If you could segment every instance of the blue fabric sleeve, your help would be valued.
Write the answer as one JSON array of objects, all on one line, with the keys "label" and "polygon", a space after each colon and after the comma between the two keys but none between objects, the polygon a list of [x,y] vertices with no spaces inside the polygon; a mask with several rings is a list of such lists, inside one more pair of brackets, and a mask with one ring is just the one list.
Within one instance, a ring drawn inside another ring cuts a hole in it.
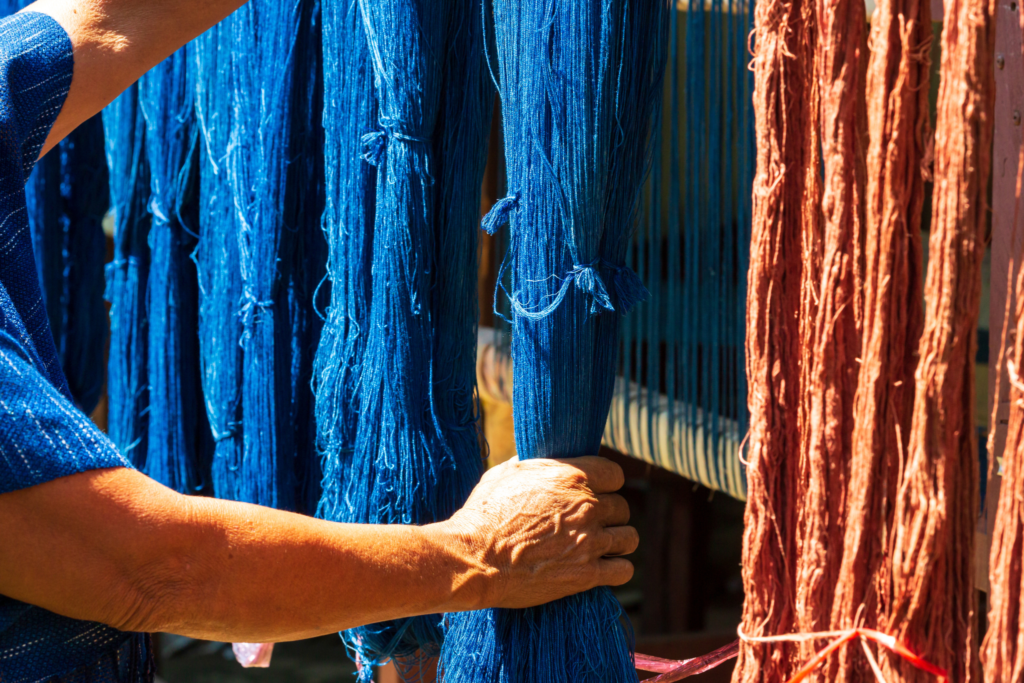
[{"label": "blue fabric sleeve", "polygon": [[3,159],[20,159],[24,182],[32,171],[47,136],[61,110],[72,80],[73,70],[72,44],[64,29],[52,18],[41,13],[25,12],[0,21],[0,153]]},{"label": "blue fabric sleeve", "polygon": [[114,446],[83,413],[73,405],[56,356],[42,300],[27,224],[24,185],[69,90],[73,71],[72,44],[62,27],[49,16],[29,12],[0,20],[0,494],[92,469],[130,466]]},{"label": "blue fabric sleeve", "polygon": [[0,330],[0,494],[36,485],[61,477],[94,469],[131,466],[108,438],[79,410],[40,373],[21,343],[6,330]]}]

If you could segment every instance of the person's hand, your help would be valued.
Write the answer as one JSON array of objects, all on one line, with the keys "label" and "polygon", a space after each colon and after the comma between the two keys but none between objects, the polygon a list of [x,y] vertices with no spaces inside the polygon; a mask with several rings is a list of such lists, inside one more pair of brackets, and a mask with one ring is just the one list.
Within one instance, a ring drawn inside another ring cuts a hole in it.
[{"label": "person's hand", "polygon": [[524,608],[545,603],[601,585],[622,585],[633,576],[633,564],[620,556],[635,552],[639,539],[636,529],[627,525],[630,511],[624,497],[614,493],[625,483],[622,468],[607,459],[587,456],[568,460],[541,459],[509,462],[487,471],[463,508],[444,525],[457,547],[456,552],[475,567],[478,578],[473,589],[478,607]]}]

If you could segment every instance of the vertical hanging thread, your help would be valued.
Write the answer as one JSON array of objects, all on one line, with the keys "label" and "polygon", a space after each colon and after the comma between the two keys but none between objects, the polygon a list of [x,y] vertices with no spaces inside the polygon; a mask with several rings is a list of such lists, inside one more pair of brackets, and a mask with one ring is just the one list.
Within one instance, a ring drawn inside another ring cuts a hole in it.
[{"label": "vertical hanging thread", "polygon": [[204,402],[214,444],[211,466],[212,493],[220,499],[241,500],[238,475],[243,451],[243,429],[241,411],[242,349],[240,344],[242,325],[239,314],[242,290],[238,240],[239,224],[228,177],[228,148],[233,116],[232,102],[228,95],[231,84],[232,16],[196,39],[193,45],[196,72],[196,116],[201,138],[199,239],[195,254],[198,282],[198,328]]},{"label": "vertical hanging thread", "polygon": [[433,322],[430,379],[430,403],[435,432],[434,456],[440,474],[431,512],[433,520],[445,519],[462,507],[483,471],[476,393],[476,356],[479,303],[477,297],[478,272],[478,242],[482,184],[487,160],[495,92],[484,56],[484,34],[479,12],[480,4],[474,0],[462,0],[452,5],[444,54],[444,80],[439,114],[440,122],[435,144],[439,186],[433,248],[436,258],[430,303]]},{"label": "vertical hanging thread", "polygon": [[[935,136],[935,191],[933,197],[929,260],[925,289],[924,327],[920,340],[913,415],[906,465],[896,500],[892,568],[893,601],[887,615],[888,631],[917,652],[927,653],[933,663],[948,671],[953,680],[968,681],[977,678],[977,656],[973,540],[978,508],[978,465],[972,417],[974,402],[974,364],[981,285],[981,266],[986,240],[987,185],[990,171],[994,97],[994,3],[989,0],[956,0],[945,5],[942,38],[942,61]],[[888,654],[881,663],[888,681],[925,682],[929,675]]]},{"label": "vertical hanging thread", "polygon": [[[921,218],[924,199],[924,165],[929,134],[928,99],[929,66],[927,57],[931,36],[930,7],[924,0],[881,0],[873,16],[870,55],[866,76],[868,144],[863,286],[863,327],[861,361],[855,399],[844,544],[831,618],[832,630],[844,630],[858,625],[884,629],[883,616],[888,613],[891,598],[888,557],[892,538],[893,507],[910,430],[917,345],[922,323],[921,260]],[[842,648],[832,679],[837,681],[858,680],[872,675],[859,649]]]},{"label": "vertical hanging thread", "polygon": [[[984,680],[990,683],[1009,683],[1020,680],[1024,674],[1024,651],[1021,597],[1024,593],[1024,564],[1021,559],[1024,548],[1024,498],[1020,495],[1024,487],[1024,385],[1021,381],[1020,370],[1024,357],[1024,268],[1020,268],[1021,254],[1019,250],[1016,257],[1010,260],[1010,272],[1017,268],[1015,291],[1009,293],[1004,313],[1000,355],[995,375],[997,382],[993,395],[1001,397],[1002,367],[1006,367],[1010,382],[1008,427],[1002,459],[990,462],[990,474],[999,473],[1001,482],[990,553],[990,580],[988,626],[981,649],[981,659],[984,669]],[[1014,226],[1019,216],[1024,163],[1018,163]],[[994,453],[995,432],[989,435],[989,452]],[[1015,233],[1011,244],[1019,240]],[[1012,324],[1013,332],[1006,332]]]},{"label": "vertical hanging thread", "polygon": [[[473,453],[475,468],[462,460],[463,452],[450,440],[452,425],[442,424],[434,401],[435,377],[435,343],[458,343],[459,339],[439,339],[438,282],[443,278],[435,252],[442,229],[444,183],[449,181],[439,148],[438,121],[444,100],[443,81],[448,52],[456,47],[447,43],[449,24],[469,3],[446,4],[442,9],[404,0],[381,3],[359,2],[379,105],[378,131],[366,135],[364,158],[378,167],[375,221],[373,232],[369,324],[356,402],[360,410],[350,468],[344,476],[345,496],[341,519],[350,522],[420,524],[448,517],[468,495],[467,465],[474,483],[480,467],[479,452]],[[433,615],[366,626],[343,633],[347,645],[364,667],[361,680],[369,680],[372,665],[392,659],[411,677],[418,676],[423,661],[437,654],[441,640],[440,616]],[[478,208],[482,165],[475,177],[475,204]],[[466,254],[451,254],[454,263],[464,263]],[[472,378],[463,400],[472,401]],[[457,59],[474,59],[474,54],[459,52]],[[437,368],[439,373],[459,372],[459,368]],[[460,352],[472,355],[475,340]],[[461,293],[460,298],[475,296],[475,288]],[[467,277],[461,272],[453,287]]]},{"label": "vertical hanging thread", "polygon": [[197,206],[198,190],[198,135],[194,105],[194,67],[190,56],[191,46],[184,47],[149,72],[139,81],[139,106],[146,124],[146,150],[149,162],[151,187],[149,210],[152,216],[149,238],[151,258],[147,296],[148,323],[149,433],[145,474],[171,488],[186,494],[201,487],[205,479],[206,432],[199,383],[197,292],[195,267],[190,258],[198,228]]},{"label": "vertical hanging thread", "polygon": [[625,261],[637,269],[652,296],[620,325],[621,375],[604,439],[605,444],[624,452],[640,454],[695,481],[738,498],[746,497],[744,474],[738,451],[747,423],[746,392],[743,359],[745,280],[748,262],[753,138],[747,39],[753,9],[746,0],[694,0],[674,8],[670,21],[661,143],[656,147],[652,173],[642,201],[643,220]]},{"label": "vertical hanging thread", "polygon": [[[243,450],[232,487],[240,500],[282,509],[303,509],[296,473],[309,471],[296,460],[314,458],[313,452],[299,452],[313,410],[297,416],[294,401],[299,392],[309,391],[310,374],[297,380],[296,357],[316,343],[312,338],[296,339],[296,305],[311,307],[309,301],[296,304],[295,259],[303,227],[320,213],[296,195],[310,188],[298,186],[304,177],[298,171],[306,161],[294,155],[319,151],[300,137],[311,128],[305,117],[321,115],[304,109],[310,104],[309,83],[318,66],[309,53],[320,48],[307,34],[311,23],[319,20],[319,4],[309,0],[256,0],[242,7],[231,19],[231,127],[226,165],[236,216],[241,289],[239,308],[243,357],[241,391]],[[315,278],[317,269],[311,265],[309,276]]]},{"label": "vertical hanging thread", "polygon": [[[795,624],[795,508],[793,497],[798,485],[799,411],[803,331],[800,324],[808,297],[802,285],[814,281],[814,273],[805,274],[805,241],[815,230],[818,166],[814,141],[818,112],[813,74],[813,6],[804,0],[793,2],[762,2],[755,4],[754,53],[754,103],[757,155],[754,183],[746,332],[748,399],[750,414],[747,455],[748,496],[745,517],[742,576],[745,596],[741,629],[750,637],[791,633]],[[767,646],[743,641],[733,679],[737,683],[785,680],[795,653],[791,646]]]},{"label": "vertical hanging thread", "polygon": [[344,501],[345,476],[354,447],[359,414],[357,390],[369,326],[373,232],[376,201],[377,168],[362,158],[362,137],[375,131],[377,110],[372,67],[358,3],[330,0],[323,4],[324,105],[326,202],[322,225],[328,248],[328,273],[331,297],[317,354],[315,370],[318,447],[322,453],[323,494],[316,514],[325,519],[344,519],[347,514]]},{"label": "vertical hanging thread", "polygon": [[[650,163],[655,118],[660,107],[669,3],[498,2],[493,6],[511,202],[499,202],[484,224],[493,227],[510,218],[511,242],[503,269],[510,271],[517,450],[522,458],[575,456],[597,452],[613,388],[620,318],[647,294],[640,280],[623,262],[635,222],[642,184]],[[447,616],[448,629],[441,660],[441,677],[447,683],[493,681],[635,681],[631,630],[624,625],[622,609],[609,590],[602,588],[527,610],[492,610]],[[580,396],[586,396],[589,404],[581,409]]]},{"label": "vertical hanging thread", "polygon": [[[1018,251],[1010,261],[1010,274],[1017,268],[1015,292],[1007,292],[1007,301],[1004,313],[999,361],[995,368],[996,384],[992,396],[1001,397],[1002,368],[1006,367],[1010,381],[1009,394],[1009,417],[1001,467],[997,458],[990,458],[990,474],[999,473],[1002,477],[992,536],[989,562],[990,576],[988,627],[981,649],[984,679],[988,683],[1010,683],[1024,678],[1024,623],[1021,600],[1024,590],[1024,500],[1020,493],[1024,490],[1024,387],[1019,376],[1024,359],[1024,270],[1021,266],[1023,254]],[[1013,222],[1014,232],[1011,244],[1018,243],[1017,229],[1024,179],[1024,146],[1018,160]],[[989,453],[994,455],[995,435],[995,429],[989,435]],[[1024,35],[1024,17],[1021,17],[1020,30]],[[1007,333],[1013,324],[1014,333]],[[994,415],[991,424],[997,424]]]},{"label": "vertical hanging thread", "polygon": [[[811,255],[805,246],[804,261],[815,265],[805,282],[809,295],[802,319],[805,361],[801,386],[801,425],[798,488],[790,493],[797,506],[797,537],[795,600],[797,629],[802,632],[819,632],[829,628],[834,592],[842,555],[854,399],[860,343],[860,272],[865,174],[863,141],[860,132],[864,102],[863,69],[866,18],[864,4],[856,0],[818,1],[815,6],[818,30],[813,56],[820,106],[822,183],[820,217],[809,232]],[[817,643],[806,643],[802,648],[802,659],[813,656]]]},{"label": "vertical hanging thread", "polygon": [[294,242],[291,267],[288,271],[291,367],[288,425],[294,425],[294,455],[293,468],[296,481],[296,510],[313,515],[317,509],[322,489],[322,467],[316,445],[315,394],[315,355],[319,345],[324,322],[316,307],[315,297],[326,276],[328,253],[322,224],[325,202],[324,114],[323,53],[321,6],[319,2],[303,3],[296,41],[296,82],[294,86],[287,189],[284,218],[288,238]]},{"label": "vertical hanging thread", "polygon": [[106,297],[110,304],[110,352],[108,364],[108,392],[109,400],[108,433],[121,452],[131,459],[135,466],[144,469],[148,442],[148,334],[146,295],[150,258],[148,239],[150,216],[147,210],[150,188],[149,169],[145,151],[146,126],[138,106],[138,85],[133,85],[104,110],[102,115],[106,136],[105,148],[110,177],[110,195],[114,216],[114,260],[106,266]]}]

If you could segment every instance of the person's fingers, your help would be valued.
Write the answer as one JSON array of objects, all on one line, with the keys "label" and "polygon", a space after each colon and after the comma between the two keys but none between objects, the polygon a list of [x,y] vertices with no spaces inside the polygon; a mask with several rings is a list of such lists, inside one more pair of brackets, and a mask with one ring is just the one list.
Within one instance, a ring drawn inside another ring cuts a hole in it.
[{"label": "person's fingers", "polygon": [[630,526],[617,526],[605,528],[603,536],[604,546],[602,554],[605,557],[614,557],[632,554],[637,550],[639,543],[639,534],[635,528]]},{"label": "person's fingers", "polygon": [[623,558],[611,558],[599,560],[596,586],[620,586],[626,583],[633,577],[634,569],[632,562]]},{"label": "person's fingers", "polygon": [[618,494],[601,494],[596,496],[598,501],[597,508],[597,513],[600,522],[606,526],[613,527],[625,525],[629,522],[630,516],[630,509],[628,504],[622,496]]},{"label": "person's fingers", "polygon": [[625,482],[624,475],[621,467],[608,459],[596,456],[582,456],[577,458],[560,461],[577,469],[583,473],[586,484],[594,494],[611,493],[619,490]]}]

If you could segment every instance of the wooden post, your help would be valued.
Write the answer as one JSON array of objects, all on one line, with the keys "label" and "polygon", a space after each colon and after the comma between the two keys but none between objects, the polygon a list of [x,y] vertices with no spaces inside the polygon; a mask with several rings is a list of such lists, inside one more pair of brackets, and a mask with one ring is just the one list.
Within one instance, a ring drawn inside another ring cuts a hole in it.
[{"label": "wooden post", "polygon": [[[996,471],[1005,443],[1009,406],[1009,381],[1005,366],[1002,371],[999,396],[995,395],[995,369],[1000,348],[1007,297],[1014,295],[1010,270],[1010,258],[1019,256],[1024,232],[1021,228],[1024,212],[1016,207],[1016,183],[1022,136],[1021,116],[1024,112],[1024,74],[1019,17],[1021,0],[999,0],[996,16],[996,51],[995,70],[996,92],[993,148],[989,364],[989,414],[998,402],[995,424],[989,424],[989,429],[995,436],[992,457],[997,458]],[[1000,487],[1000,478],[997,473],[987,479],[985,503],[979,526],[976,547],[978,588],[987,591],[989,544]],[[1014,226],[1015,215],[1018,225]]]}]

